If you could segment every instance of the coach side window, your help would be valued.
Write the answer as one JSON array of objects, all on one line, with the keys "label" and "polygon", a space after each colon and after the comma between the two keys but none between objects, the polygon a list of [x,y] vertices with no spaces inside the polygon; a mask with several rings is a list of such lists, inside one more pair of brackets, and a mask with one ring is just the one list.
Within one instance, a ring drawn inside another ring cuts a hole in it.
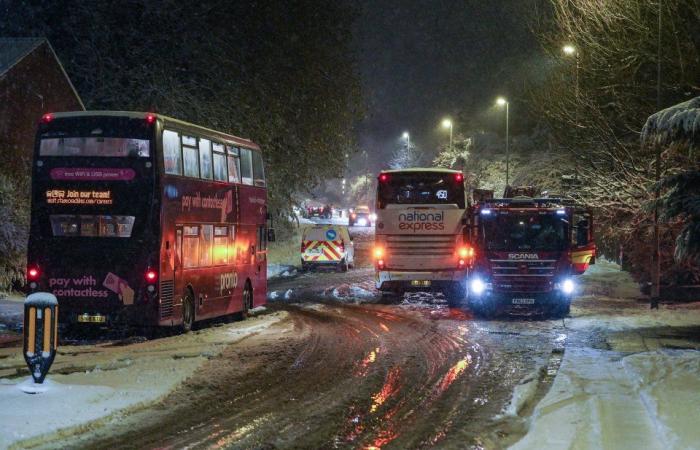
[{"label": "coach side window", "polygon": [[212,165],[211,142],[206,139],[199,139],[199,155],[201,178],[212,180]]},{"label": "coach side window", "polygon": [[217,181],[228,181],[227,171],[227,167],[226,156],[224,152],[224,146],[221,144],[213,143],[213,159],[214,179]]},{"label": "coach side window", "polygon": [[229,182],[234,183],[240,183],[240,170],[239,153],[239,149],[235,147],[227,146],[228,160],[228,178]]},{"label": "coach side window", "polygon": [[177,132],[167,130],[163,130],[163,153],[165,172],[168,174],[182,175],[182,158],[180,148],[180,138]]},{"label": "coach side window", "polygon": [[251,150],[243,148],[241,148],[240,151],[241,178],[243,184],[253,185],[253,180],[252,159]]},{"label": "coach side window", "polygon": [[182,147],[184,166],[184,175],[188,177],[199,178],[199,165],[198,156],[197,141],[195,137],[182,135]]},{"label": "coach side window", "polygon": [[253,177],[255,186],[259,186],[263,187],[266,185],[264,173],[264,169],[263,160],[261,152],[257,151],[253,151],[252,155]]}]

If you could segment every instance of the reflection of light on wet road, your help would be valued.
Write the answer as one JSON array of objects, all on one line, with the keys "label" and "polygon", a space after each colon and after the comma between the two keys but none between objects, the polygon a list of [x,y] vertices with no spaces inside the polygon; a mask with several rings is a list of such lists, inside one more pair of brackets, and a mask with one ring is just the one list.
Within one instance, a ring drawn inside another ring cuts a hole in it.
[{"label": "reflection of light on wet road", "polygon": [[[251,423],[245,426],[241,427],[222,437],[215,442],[210,448],[214,449],[229,448],[232,444],[251,432],[264,422],[270,419],[273,415],[267,414],[256,419]],[[215,437],[221,434],[220,432],[209,437]]]},{"label": "reflection of light on wet road", "polygon": [[379,324],[380,328],[386,332],[389,332],[390,330],[388,326],[383,323],[380,322]]},{"label": "reflection of light on wet road", "polygon": [[375,349],[369,352],[357,366],[354,375],[358,377],[362,377],[367,375],[368,371],[370,365],[375,362],[377,358],[380,351],[380,347],[376,347]]},{"label": "reflection of light on wet road", "polygon": [[468,366],[471,361],[471,356],[467,355],[466,357],[460,360],[450,368],[440,381],[437,387],[436,391],[436,395],[442,395],[452,384],[465,370]]},{"label": "reflection of light on wet road", "polygon": [[399,389],[401,370],[399,366],[392,368],[386,378],[381,390],[372,396],[373,403],[369,411],[373,413],[391,397],[398,392]]}]

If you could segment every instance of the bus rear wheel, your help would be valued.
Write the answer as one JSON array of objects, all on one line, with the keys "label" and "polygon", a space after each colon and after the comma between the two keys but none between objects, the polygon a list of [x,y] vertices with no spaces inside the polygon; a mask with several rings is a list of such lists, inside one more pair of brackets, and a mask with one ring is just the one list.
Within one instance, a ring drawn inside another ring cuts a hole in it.
[{"label": "bus rear wheel", "polygon": [[183,298],[182,307],[182,329],[184,333],[188,333],[193,329],[194,323],[194,297],[191,291],[187,289]]},{"label": "bus rear wheel", "polygon": [[244,318],[248,316],[249,312],[253,307],[253,290],[250,281],[246,281],[246,283],[243,292],[243,309],[242,314]]}]

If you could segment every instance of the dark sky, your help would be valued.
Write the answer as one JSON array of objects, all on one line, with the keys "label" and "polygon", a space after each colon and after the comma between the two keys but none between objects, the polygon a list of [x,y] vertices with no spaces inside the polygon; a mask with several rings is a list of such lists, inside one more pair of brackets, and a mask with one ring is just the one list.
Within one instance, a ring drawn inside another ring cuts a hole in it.
[{"label": "dark sky", "polygon": [[433,151],[442,140],[447,140],[446,133],[438,127],[441,119],[447,115],[455,119],[455,133],[469,126],[497,126],[496,119],[486,114],[499,94],[517,96],[523,92],[506,92],[517,90],[518,73],[527,59],[538,53],[539,47],[528,26],[528,15],[532,15],[536,0],[423,0],[379,1],[365,0],[358,24],[357,34],[367,117],[360,127],[360,149],[367,150],[375,161],[373,170],[384,166],[382,162],[398,142],[402,131],[409,130],[412,139],[422,151]]}]

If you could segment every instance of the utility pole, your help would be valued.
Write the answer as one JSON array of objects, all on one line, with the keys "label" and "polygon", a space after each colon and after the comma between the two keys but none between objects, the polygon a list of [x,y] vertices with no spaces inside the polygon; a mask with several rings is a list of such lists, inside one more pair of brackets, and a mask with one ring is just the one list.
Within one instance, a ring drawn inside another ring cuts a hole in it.
[{"label": "utility pole", "polygon": [[[653,228],[653,242],[651,276],[652,278],[650,306],[653,309],[658,309],[660,293],[660,241],[659,218],[659,210],[658,203],[660,195],[658,184],[661,178],[661,146],[658,142],[654,142],[656,154],[655,155],[655,178],[657,185],[654,191],[654,210],[653,219],[654,223]],[[658,0],[658,17],[657,40],[657,85],[656,108],[658,112],[661,108],[661,49],[662,17],[662,0]]]}]

